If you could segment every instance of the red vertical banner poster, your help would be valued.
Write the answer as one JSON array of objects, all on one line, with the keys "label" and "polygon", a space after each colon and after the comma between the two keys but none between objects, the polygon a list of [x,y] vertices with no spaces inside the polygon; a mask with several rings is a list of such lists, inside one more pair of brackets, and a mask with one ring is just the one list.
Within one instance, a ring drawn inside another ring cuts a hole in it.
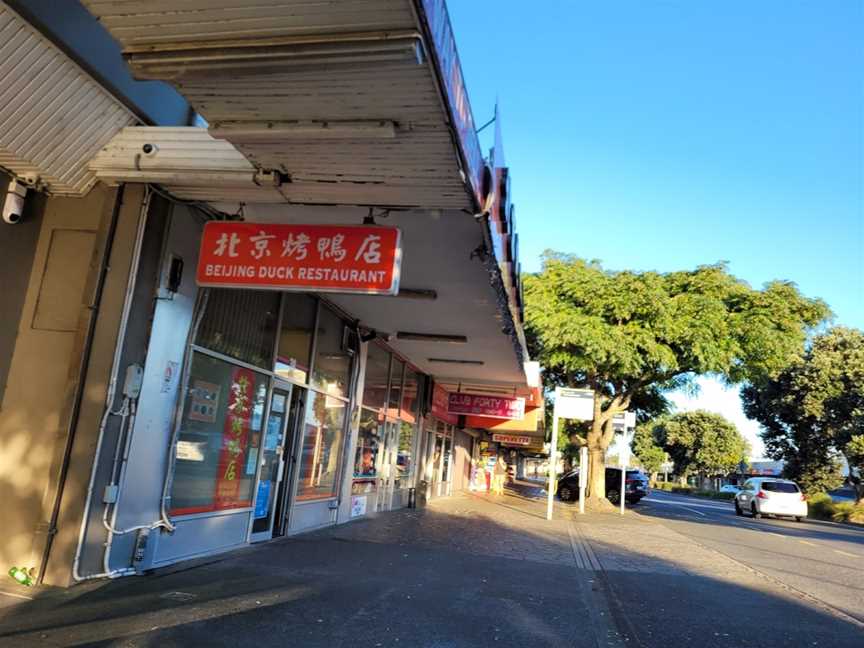
[{"label": "red vertical banner poster", "polygon": [[214,506],[216,510],[250,506],[251,499],[240,500],[240,488],[248,442],[252,411],[252,402],[254,386],[254,375],[252,371],[242,368],[235,368],[232,373],[232,379],[228,397],[228,402],[215,485]]}]

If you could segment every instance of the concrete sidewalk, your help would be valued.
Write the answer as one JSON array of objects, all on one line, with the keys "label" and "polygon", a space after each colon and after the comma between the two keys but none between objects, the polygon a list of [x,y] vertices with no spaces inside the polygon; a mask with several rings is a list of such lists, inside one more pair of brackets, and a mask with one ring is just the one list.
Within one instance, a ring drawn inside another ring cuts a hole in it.
[{"label": "concrete sidewalk", "polygon": [[536,485],[522,485],[501,496],[464,494],[433,502],[426,508],[385,514],[313,533],[240,550],[203,564],[183,565],[147,576],[38,592],[35,599],[0,611],[0,645],[5,646],[379,646],[693,646],[861,646],[862,629],[782,590],[742,567],[637,514],[584,516],[577,520],[575,508],[557,503],[555,520],[545,521],[545,504]]}]

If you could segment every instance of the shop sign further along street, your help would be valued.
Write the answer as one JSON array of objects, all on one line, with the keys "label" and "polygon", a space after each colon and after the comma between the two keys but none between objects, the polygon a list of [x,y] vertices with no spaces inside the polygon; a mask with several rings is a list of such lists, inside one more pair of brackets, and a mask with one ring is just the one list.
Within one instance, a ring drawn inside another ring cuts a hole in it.
[{"label": "shop sign further along street", "polygon": [[393,295],[398,294],[401,260],[401,234],[398,228],[374,226],[270,224],[226,221],[212,221],[206,224],[202,237],[196,278],[199,285],[205,287],[225,287]]},{"label": "shop sign further along street", "polygon": [[448,410],[449,414],[469,415],[512,420],[522,420],[525,415],[525,399],[521,397],[508,397],[463,393],[450,393],[448,399]]}]

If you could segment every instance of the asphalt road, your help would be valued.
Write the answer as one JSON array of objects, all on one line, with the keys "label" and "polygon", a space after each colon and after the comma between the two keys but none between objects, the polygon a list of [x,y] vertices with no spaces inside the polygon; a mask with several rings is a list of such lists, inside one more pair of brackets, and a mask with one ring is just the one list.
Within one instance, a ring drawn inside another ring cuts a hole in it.
[{"label": "asphalt road", "polygon": [[661,520],[676,531],[757,571],[844,614],[864,622],[864,529],[826,522],[765,519],[735,516],[732,502],[718,501],[674,495],[659,491],[654,491],[632,509],[640,514]]}]

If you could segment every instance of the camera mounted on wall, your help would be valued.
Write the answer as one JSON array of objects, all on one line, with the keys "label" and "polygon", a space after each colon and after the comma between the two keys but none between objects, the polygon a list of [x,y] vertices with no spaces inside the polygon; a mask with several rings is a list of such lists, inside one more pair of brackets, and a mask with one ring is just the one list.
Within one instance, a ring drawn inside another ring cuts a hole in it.
[{"label": "camera mounted on wall", "polygon": [[35,174],[28,174],[22,178],[13,177],[8,186],[6,195],[3,201],[2,219],[7,224],[12,225],[20,223],[23,218],[26,197],[30,189],[36,189],[39,179]]}]

